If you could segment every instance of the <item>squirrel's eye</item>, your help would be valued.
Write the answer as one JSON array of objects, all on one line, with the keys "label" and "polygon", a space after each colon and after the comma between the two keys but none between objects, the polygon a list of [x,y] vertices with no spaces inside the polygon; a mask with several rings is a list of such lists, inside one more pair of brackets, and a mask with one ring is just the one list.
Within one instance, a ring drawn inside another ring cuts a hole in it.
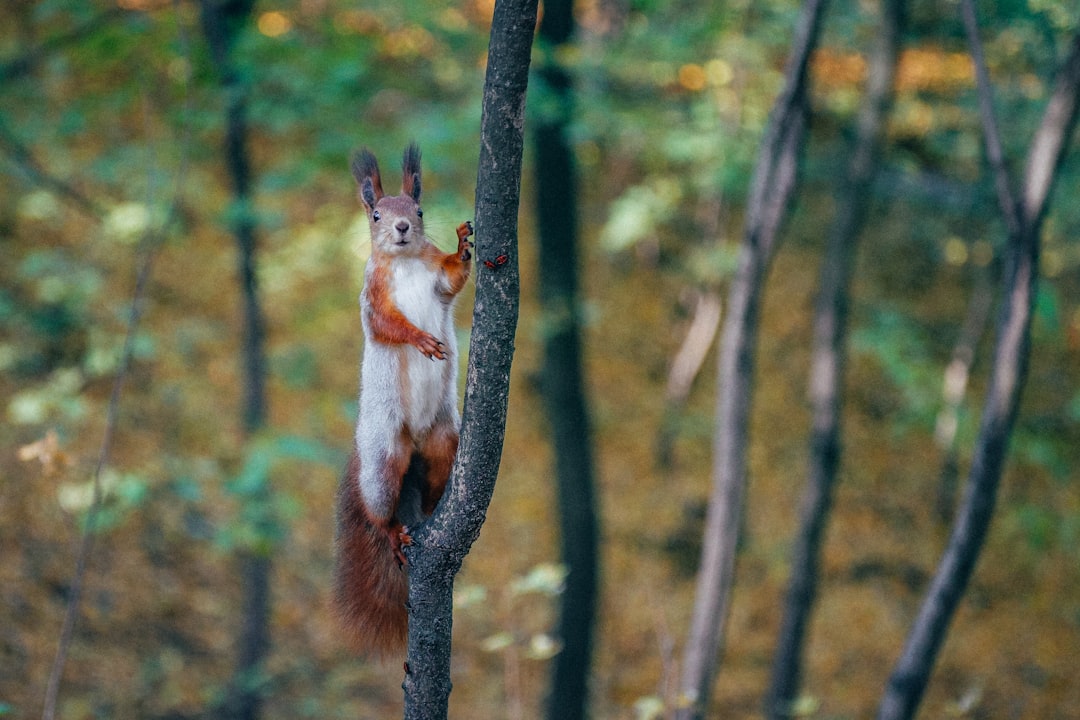
[{"label": "squirrel's eye", "polygon": [[418,208],[417,211],[417,216],[421,218],[423,217],[423,213],[422,209]]},{"label": "squirrel's eye", "polygon": [[381,217],[379,211],[375,210],[372,216],[374,221],[379,221]]}]

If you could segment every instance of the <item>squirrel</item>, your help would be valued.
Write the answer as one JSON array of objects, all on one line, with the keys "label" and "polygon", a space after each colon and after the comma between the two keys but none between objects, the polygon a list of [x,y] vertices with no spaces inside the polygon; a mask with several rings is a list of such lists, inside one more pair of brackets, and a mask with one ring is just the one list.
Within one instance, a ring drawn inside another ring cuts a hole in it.
[{"label": "squirrel", "polygon": [[457,350],[453,324],[454,301],[470,277],[472,224],[466,221],[457,227],[457,251],[443,254],[425,235],[420,205],[421,187],[420,150],[414,142],[404,152],[402,194],[384,196],[376,157],[365,148],[352,156],[351,169],[370,224],[372,250],[366,266],[360,301],[364,346],[360,375],[359,411],[354,447],[337,491],[335,603],[353,647],[380,655],[403,648],[407,635],[408,584],[402,547],[411,543],[408,528],[432,514],[444,491],[457,450],[460,418],[457,406]]}]

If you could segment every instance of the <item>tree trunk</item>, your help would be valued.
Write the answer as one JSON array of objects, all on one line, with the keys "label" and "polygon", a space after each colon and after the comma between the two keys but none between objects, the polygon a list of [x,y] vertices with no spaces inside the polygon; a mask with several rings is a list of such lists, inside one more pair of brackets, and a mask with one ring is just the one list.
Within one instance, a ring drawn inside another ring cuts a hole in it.
[{"label": "tree trunk", "polygon": [[934,436],[943,457],[935,506],[937,518],[943,526],[947,526],[955,512],[959,470],[959,449],[957,441],[960,413],[966,393],[971,371],[976,359],[976,353],[989,323],[994,297],[994,292],[988,269],[979,268],[960,332],[944,374],[942,393],[942,406],[936,418]]},{"label": "tree trunk", "polygon": [[882,24],[879,43],[870,65],[865,103],[858,117],[855,141],[847,171],[840,190],[837,214],[826,244],[814,321],[814,333],[809,394],[812,412],[807,482],[800,510],[801,521],[792,552],[791,571],[766,704],[766,716],[775,720],[791,716],[801,683],[803,646],[817,589],[820,550],[831,505],[833,487],[841,457],[841,422],[849,293],[858,237],[864,224],[871,201],[870,189],[879,165],[884,123],[891,101],[900,40],[904,0],[884,0],[882,7]]},{"label": "tree trunk", "polygon": [[702,562],[699,572],[690,631],[684,655],[677,718],[704,718],[724,638],[724,631],[733,585],[736,548],[741,521],[744,490],[746,482],[745,459],[759,309],[764,278],[774,250],[778,228],[794,191],[798,161],[807,123],[806,93],[808,60],[816,43],[825,0],[806,0],[801,13],[786,74],[785,87],[770,116],[751,183],[738,268],[731,284],[722,334],[719,358],[717,419],[714,440],[713,493],[708,507]]},{"label": "tree trunk", "polygon": [[450,673],[453,580],[466,554],[478,536],[492,496],[503,447],[520,288],[517,246],[517,219],[519,202],[525,102],[532,41],[537,15],[537,0],[497,0],[492,21],[480,132],[480,153],[476,195],[476,291],[461,433],[457,456],[445,493],[434,514],[413,532],[413,544],[406,548],[410,579],[408,653],[403,684],[406,720],[445,720],[451,688]]},{"label": "tree trunk", "polygon": [[554,659],[547,715],[551,720],[579,720],[587,716],[588,692],[598,577],[598,527],[590,424],[582,378],[578,278],[578,185],[573,153],[566,136],[566,126],[572,116],[573,92],[570,75],[557,61],[558,47],[569,41],[574,29],[572,0],[547,1],[539,32],[545,59],[537,77],[553,109],[536,113],[534,134],[539,250],[539,288],[543,311],[544,349],[541,373],[544,402],[554,449],[561,545],[561,561],[568,570],[561,602],[558,635],[563,649]]},{"label": "tree trunk", "polygon": [[[246,89],[238,78],[233,62],[232,50],[240,30],[251,14],[254,0],[201,0],[201,21],[226,102],[224,157],[233,192],[232,229],[238,248],[238,275],[242,299],[242,359],[243,375],[242,428],[249,439],[266,425],[265,357],[265,325],[258,292],[255,223],[251,208],[251,171],[247,143],[248,137]],[[261,714],[262,694],[261,690],[262,666],[269,647],[271,561],[268,553],[247,549],[242,552],[239,560],[243,594],[237,652],[237,664],[224,705],[219,709],[223,717],[256,720]],[[245,502],[265,504],[269,499],[269,485],[264,483],[258,496],[244,498]]]},{"label": "tree trunk", "polygon": [[712,346],[719,328],[722,315],[722,303],[719,291],[712,289],[700,289],[696,294],[692,319],[682,342],[672,361],[665,387],[663,416],[657,435],[655,458],[657,468],[668,471],[673,467],[675,446],[678,432],[678,419],[688,399],[692,385],[704,364],[708,351]]},{"label": "tree trunk", "polygon": [[914,718],[952,617],[967,586],[987,534],[1025,377],[1030,351],[1030,325],[1036,292],[1040,226],[1057,172],[1076,123],[1080,83],[1080,34],[1075,36],[1030,149],[1021,197],[1014,196],[1006,169],[972,0],[962,0],[961,8],[975,65],[986,148],[1009,235],[1003,258],[1003,290],[991,375],[967,482],[949,541],[887,686],[877,716],[879,720],[897,720]]}]

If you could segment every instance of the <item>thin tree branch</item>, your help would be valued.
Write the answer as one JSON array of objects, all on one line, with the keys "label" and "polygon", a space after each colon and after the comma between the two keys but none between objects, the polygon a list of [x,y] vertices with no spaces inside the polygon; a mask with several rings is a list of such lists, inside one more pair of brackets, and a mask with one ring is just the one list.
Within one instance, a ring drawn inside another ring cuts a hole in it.
[{"label": "thin tree branch", "polygon": [[870,191],[880,163],[884,123],[891,104],[904,15],[904,0],[886,0],[882,4],[879,40],[871,60],[865,100],[856,121],[856,135],[847,169],[839,191],[838,210],[826,243],[815,311],[809,394],[812,413],[807,477],[800,513],[800,524],[793,545],[790,575],[770,683],[765,702],[765,716],[778,720],[791,716],[801,683],[805,638],[817,592],[819,558],[841,456],[841,427],[849,297],[858,240],[871,205]]},{"label": "thin tree branch", "polygon": [[519,304],[520,283],[517,246],[517,220],[520,197],[525,102],[532,43],[537,17],[537,0],[495,0],[483,96],[476,198],[476,290],[459,448],[445,494],[432,517],[413,531],[413,544],[405,549],[409,567],[410,603],[408,653],[403,684],[406,720],[445,720],[451,688],[450,661],[454,578],[482,526],[494,489],[502,453]]},{"label": "thin tree branch", "polygon": [[[30,73],[41,63],[55,53],[80,42],[118,18],[133,15],[134,11],[113,6],[69,31],[50,38],[27,50],[17,57],[0,62],[0,86]],[[99,220],[106,214],[101,205],[81,192],[69,183],[48,173],[34,157],[30,149],[22,143],[0,117],[0,147],[16,166],[34,183],[54,192],[81,212]]]},{"label": "thin tree branch", "polygon": [[1028,223],[1037,226],[1042,220],[1053,185],[1058,175],[1058,170],[1077,120],[1078,96],[1080,89],[1080,32],[1072,38],[1068,56],[1057,76],[1055,86],[1039,127],[1034,135],[1025,168],[1022,214]]},{"label": "thin tree branch", "polygon": [[144,240],[144,256],[139,269],[129,311],[128,323],[120,363],[115,375],[107,409],[105,427],[97,460],[92,477],[92,500],[86,515],[82,537],[76,555],[76,563],[57,650],[46,689],[42,720],[54,719],[60,685],[79,612],[81,598],[90,556],[93,550],[97,521],[103,498],[101,475],[108,462],[114,435],[117,427],[120,397],[133,356],[135,335],[144,309],[144,296],[156,252],[157,236]]},{"label": "thin tree branch", "polygon": [[118,17],[131,14],[134,12],[118,7],[111,7],[67,32],[56,35],[27,50],[17,57],[0,62],[0,84],[14,80],[27,74],[54,53],[70,45],[77,44]]},{"label": "thin tree branch", "polygon": [[713,490],[707,514],[702,561],[697,580],[694,609],[684,656],[677,719],[704,718],[724,641],[724,633],[734,582],[735,558],[746,480],[746,454],[759,309],[764,279],[775,249],[777,232],[796,185],[798,161],[807,124],[807,67],[818,37],[826,0],[805,0],[795,32],[792,53],[787,66],[785,86],[770,115],[752,177],[738,268],[731,284],[721,339],[718,367],[718,395],[713,450]]},{"label": "thin tree branch", "polygon": [[993,92],[981,41],[973,2],[962,0],[960,9],[974,64],[981,122],[984,130],[984,140],[987,158],[990,164],[1000,207],[1010,236],[1020,235],[1023,220],[1011,185],[1011,181],[1003,152],[993,101]]},{"label": "thin tree branch", "polygon": [[574,83],[570,71],[559,62],[559,49],[567,46],[574,32],[573,0],[546,0],[537,40],[544,50],[535,74],[543,86],[550,111],[533,115],[533,133],[536,213],[539,247],[539,291],[545,326],[541,380],[541,387],[555,464],[561,562],[568,571],[559,603],[558,639],[562,649],[552,661],[545,715],[551,720],[582,720],[588,715],[589,685],[600,569],[599,546],[599,514],[597,506],[591,425],[581,357],[581,314],[578,285],[579,241],[578,215],[579,193],[577,168],[567,129],[574,112]]},{"label": "thin tree branch", "polygon": [[959,452],[957,440],[960,412],[967,390],[971,371],[976,359],[976,353],[989,323],[995,293],[988,269],[979,268],[960,332],[944,374],[942,386],[942,406],[936,418],[934,437],[944,456],[938,487],[936,510],[939,520],[944,524],[950,521],[955,511],[955,499],[959,470]]},{"label": "thin tree branch", "polygon": [[0,119],[0,148],[10,159],[32,182],[53,192],[70,203],[82,213],[98,220],[102,219],[106,214],[103,207],[67,182],[48,173],[34,157],[32,151],[14,135],[1,116]]},{"label": "thin tree branch", "polygon": [[665,387],[665,403],[675,409],[685,403],[689,395],[691,386],[696,378],[708,352],[715,339],[722,315],[722,301],[719,293],[712,290],[702,290],[695,294],[693,316],[682,342],[672,361]]},{"label": "thin tree branch", "polygon": [[[1030,356],[1030,330],[1038,276],[1039,232],[1047,198],[1075,126],[1080,92],[1080,32],[1061,70],[1041,125],[1032,142],[1025,182],[1033,184],[1024,188],[1025,207],[1017,206],[1009,189],[1009,179],[1000,158],[990,161],[995,170],[1000,202],[1010,233],[1003,260],[1003,293],[991,375],[965,491],[947,545],[889,681],[877,714],[878,720],[910,720],[917,711],[947,630],[971,577],[989,529]],[[995,143],[1000,149],[987,73],[984,67],[976,69],[988,156]],[[976,62],[982,64],[981,48],[972,0],[962,0],[963,16]]]},{"label": "thin tree branch", "polygon": [[[267,420],[265,321],[260,299],[257,272],[257,241],[255,217],[251,207],[252,174],[248,144],[248,120],[247,89],[237,73],[232,50],[252,12],[255,0],[200,0],[200,19],[225,101],[225,135],[223,145],[224,161],[232,187],[233,201],[231,229],[237,246],[238,279],[241,293],[241,318],[242,334],[241,361],[243,372],[241,415],[244,433],[249,438],[264,428]],[[264,661],[270,645],[270,593],[271,553],[248,548],[238,554],[243,595],[241,621],[238,634],[236,666],[227,696],[217,710],[222,717],[256,720],[262,713],[262,695],[260,687]],[[247,502],[268,504],[272,491],[267,481]]]},{"label": "thin tree branch", "polygon": [[[139,251],[142,255],[129,308],[125,337],[106,412],[106,422],[92,479],[92,498],[86,517],[82,536],[77,550],[75,567],[57,649],[46,688],[42,716],[43,720],[54,720],[64,671],[78,618],[83,587],[93,550],[98,516],[103,500],[101,476],[109,461],[113,440],[119,421],[119,409],[122,392],[133,359],[136,335],[145,307],[145,297],[157,252],[178,217],[186,187],[187,170],[192,148],[190,127],[191,111],[189,87],[186,82],[183,89],[184,123],[180,129],[180,153],[173,198],[166,216],[159,227],[150,229],[139,242]],[[180,45],[185,55],[190,58],[190,49],[186,32],[180,27]]]}]

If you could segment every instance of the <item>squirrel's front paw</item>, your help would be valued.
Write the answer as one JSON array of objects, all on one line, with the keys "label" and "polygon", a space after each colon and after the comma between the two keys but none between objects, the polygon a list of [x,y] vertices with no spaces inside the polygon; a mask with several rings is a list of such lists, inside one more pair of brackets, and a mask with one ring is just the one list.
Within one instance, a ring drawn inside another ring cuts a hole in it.
[{"label": "squirrel's front paw", "polygon": [[407,527],[401,526],[399,532],[392,532],[390,536],[391,548],[399,567],[406,567],[407,561],[402,548],[412,544],[412,539]]},{"label": "squirrel's front paw", "polygon": [[427,333],[423,333],[414,344],[421,353],[430,359],[446,360],[445,345],[433,336]]},{"label": "squirrel's front paw", "polygon": [[456,231],[459,242],[458,249],[458,254],[461,260],[466,262],[470,260],[472,256],[471,251],[473,244],[467,238],[475,233],[471,221],[465,221],[458,226]]}]

